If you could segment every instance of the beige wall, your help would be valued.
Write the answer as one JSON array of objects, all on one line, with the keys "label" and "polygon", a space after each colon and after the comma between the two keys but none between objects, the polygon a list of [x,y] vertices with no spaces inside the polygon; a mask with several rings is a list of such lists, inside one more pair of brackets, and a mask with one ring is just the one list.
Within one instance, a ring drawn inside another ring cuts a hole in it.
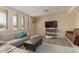
[{"label": "beige wall", "polygon": [[29,31],[30,35],[35,35],[36,33],[36,23],[34,18],[32,17],[30,17],[29,20]]},{"label": "beige wall", "polygon": [[61,13],[60,13],[48,16],[43,16],[39,18],[38,17],[37,24],[37,34],[40,35],[45,35],[45,21],[52,21],[57,20],[58,22],[58,31],[59,29],[58,35],[65,35],[65,31],[69,30],[73,30],[76,26],[77,19],[76,18],[76,13],[72,12],[74,13],[68,14],[67,12],[63,12]]},{"label": "beige wall", "polygon": [[76,28],[79,28],[79,13],[77,13],[77,19]]}]

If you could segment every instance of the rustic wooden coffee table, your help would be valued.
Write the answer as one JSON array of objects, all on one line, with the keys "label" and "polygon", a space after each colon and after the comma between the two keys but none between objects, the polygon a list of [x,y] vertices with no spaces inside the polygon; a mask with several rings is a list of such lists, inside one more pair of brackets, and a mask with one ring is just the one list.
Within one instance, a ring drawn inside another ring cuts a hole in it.
[{"label": "rustic wooden coffee table", "polygon": [[36,48],[40,45],[42,44],[42,40],[44,40],[40,37],[37,37],[30,39],[26,41],[23,43],[25,48],[28,50],[35,51],[36,51]]}]

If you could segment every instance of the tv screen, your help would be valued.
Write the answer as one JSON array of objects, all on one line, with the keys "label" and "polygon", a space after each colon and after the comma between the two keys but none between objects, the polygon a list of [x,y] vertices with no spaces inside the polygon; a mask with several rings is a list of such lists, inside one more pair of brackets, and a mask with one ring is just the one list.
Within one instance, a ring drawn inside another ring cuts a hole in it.
[{"label": "tv screen", "polygon": [[45,22],[45,27],[48,28],[57,28],[57,21],[49,21]]}]

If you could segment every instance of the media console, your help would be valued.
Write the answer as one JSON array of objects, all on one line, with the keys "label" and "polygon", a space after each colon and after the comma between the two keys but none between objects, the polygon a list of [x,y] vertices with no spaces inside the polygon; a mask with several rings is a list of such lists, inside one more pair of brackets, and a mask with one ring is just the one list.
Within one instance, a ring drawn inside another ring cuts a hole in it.
[{"label": "media console", "polygon": [[48,37],[53,37],[57,36],[57,21],[46,21],[45,24],[45,36]]}]

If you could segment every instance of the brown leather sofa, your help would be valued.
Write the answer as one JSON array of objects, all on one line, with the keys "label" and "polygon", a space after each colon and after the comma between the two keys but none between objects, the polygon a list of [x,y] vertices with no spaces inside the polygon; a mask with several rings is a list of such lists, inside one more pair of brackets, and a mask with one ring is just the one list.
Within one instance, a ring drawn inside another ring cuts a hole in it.
[{"label": "brown leather sofa", "polygon": [[78,46],[79,46],[79,28],[77,28],[72,31],[66,31],[66,35],[70,40],[71,42]]}]

